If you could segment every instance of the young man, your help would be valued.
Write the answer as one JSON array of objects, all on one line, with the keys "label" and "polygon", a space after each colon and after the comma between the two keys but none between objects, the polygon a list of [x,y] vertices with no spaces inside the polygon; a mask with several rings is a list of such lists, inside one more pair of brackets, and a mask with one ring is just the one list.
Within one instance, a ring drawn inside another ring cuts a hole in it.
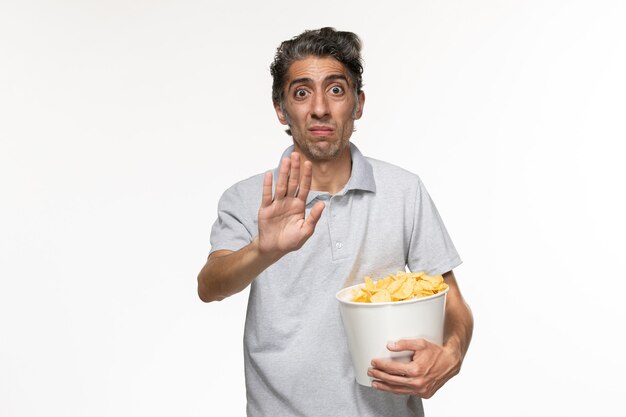
[{"label": "young man", "polygon": [[[294,145],[287,149],[277,169],[235,184],[221,196],[218,218],[211,231],[211,253],[198,278],[199,297],[206,302],[223,299],[251,285],[244,337],[244,349],[248,416],[423,416],[421,398],[428,398],[459,371],[470,341],[473,323],[471,313],[463,299],[452,271],[461,261],[430,198],[418,176],[387,163],[364,157],[350,141],[355,121],[361,117],[365,101],[361,78],[360,40],[355,34],[325,28],[306,32],[281,44],[271,67],[274,105],[279,121],[288,127]],[[442,347],[423,340],[400,340],[386,347],[391,351],[415,351],[410,364],[372,358],[372,388],[356,384],[335,293],[342,288],[361,282],[364,276],[382,277],[407,268],[443,276],[450,288],[447,298],[444,343]]]}]

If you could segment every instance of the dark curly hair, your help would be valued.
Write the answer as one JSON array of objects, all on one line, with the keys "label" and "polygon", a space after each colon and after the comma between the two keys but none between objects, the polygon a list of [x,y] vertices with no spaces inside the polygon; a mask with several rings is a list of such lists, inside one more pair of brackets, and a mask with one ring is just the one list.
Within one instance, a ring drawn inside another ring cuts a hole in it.
[{"label": "dark curly hair", "polygon": [[358,36],[352,32],[338,31],[330,27],[326,27],[316,30],[307,30],[297,36],[283,42],[277,49],[274,60],[269,68],[273,78],[272,93],[272,100],[275,105],[282,105],[284,98],[284,86],[289,68],[293,62],[310,56],[325,57],[330,56],[336,59],[344,65],[349,74],[357,95],[361,92],[363,67],[360,54],[362,45]]}]

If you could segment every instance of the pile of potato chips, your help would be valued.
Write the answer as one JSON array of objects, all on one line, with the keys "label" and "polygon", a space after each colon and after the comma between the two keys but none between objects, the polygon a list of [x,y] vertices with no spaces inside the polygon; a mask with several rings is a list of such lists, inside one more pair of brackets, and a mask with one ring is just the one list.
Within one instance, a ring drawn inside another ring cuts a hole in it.
[{"label": "pile of potato chips", "polygon": [[401,301],[416,298],[420,298],[436,294],[448,288],[448,285],[444,283],[442,275],[432,276],[428,275],[423,272],[399,272],[395,275],[391,275],[374,281],[371,277],[367,276],[364,279],[366,284],[361,288],[354,290],[352,301],[354,302],[375,303],[397,301]]}]

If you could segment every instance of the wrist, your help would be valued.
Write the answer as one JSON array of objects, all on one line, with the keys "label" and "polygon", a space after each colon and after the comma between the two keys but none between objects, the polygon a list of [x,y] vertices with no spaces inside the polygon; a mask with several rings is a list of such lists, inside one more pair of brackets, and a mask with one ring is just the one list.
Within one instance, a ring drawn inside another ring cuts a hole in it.
[{"label": "wrist", "polygon": [[262,246],[260,240],[258,236],[253,239],[250,245],[250,250],[254,253],[255,257],[259,260],[261,264],[268,266],[274,263],[284,256],[286,254],[276,250],[270,250]]},{"label": "wrist", "polygon": [[457,363],[459,368],[463,360],[464,355],[463,350],[459,341],[452,338],[450,338],[443,344],[443,349],[447,354],[451,358]]}]

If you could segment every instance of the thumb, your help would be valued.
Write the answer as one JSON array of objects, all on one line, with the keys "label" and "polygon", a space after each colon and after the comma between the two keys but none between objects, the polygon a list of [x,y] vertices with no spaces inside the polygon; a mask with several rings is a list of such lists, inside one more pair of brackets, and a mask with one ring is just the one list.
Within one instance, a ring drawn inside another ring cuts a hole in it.
[{"label": "thumb", "polygon": [[317,223],[321,217],[321,215],[325,207],[325,202],[317,202],[312,208],[309,213],[309,215],[305,221],[305,225],[310,231],[312,233]]}]

